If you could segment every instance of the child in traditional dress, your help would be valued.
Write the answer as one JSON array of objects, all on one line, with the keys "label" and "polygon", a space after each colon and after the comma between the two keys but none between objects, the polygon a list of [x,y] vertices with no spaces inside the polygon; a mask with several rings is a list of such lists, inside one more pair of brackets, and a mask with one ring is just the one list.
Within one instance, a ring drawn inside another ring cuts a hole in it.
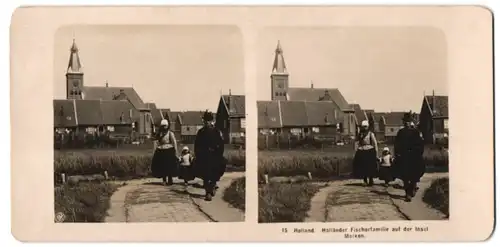
[{"label": "child in traditional dress", "polygon": [[185,145],[182,150],[181,156],[180,159],[180,176],[179,178],[183,179],[186,186],[188,185],[188,182],[194,179],[194,176],[192,170],[193,157],[190,152],[189,148]]},{"label": "child in traditional dress", "polygon": [[394,178],[392,172],[393,156],[392,156],[388,147],[384,147],[382,154],[382,157],[380,158],[379,179],[385,181],[385,182],[384,186],[388,186],[391,181],[394,181]]}]

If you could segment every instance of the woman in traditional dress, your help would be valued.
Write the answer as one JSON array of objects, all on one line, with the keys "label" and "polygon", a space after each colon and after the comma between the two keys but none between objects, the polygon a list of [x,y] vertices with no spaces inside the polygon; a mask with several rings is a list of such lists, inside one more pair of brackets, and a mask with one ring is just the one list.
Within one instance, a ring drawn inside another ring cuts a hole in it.
[{"label": "woman in traditional dress", "polygon": [[179,160],[177,154],[177,142],[174,133],[170,130],[168,121],[164,119],[161,121],[159,130],[155,137],[155,150],[152,161],[151,170],[154,177],[163,179],[163,185],[173,185],[173,177],[176,177],[178,173]]},{"label": "woman in traditional dress", "polygon": [[356,178],[362,178],[365,185],[372,186],[374,177],[377,177],[378,169],[378,150],[377,141],[375,136],[373,132],[368,129],[369,125],[368,121],[364,120],[361,125],[360,132],[355,143],[356,151],[353,162],[353,176]]}]

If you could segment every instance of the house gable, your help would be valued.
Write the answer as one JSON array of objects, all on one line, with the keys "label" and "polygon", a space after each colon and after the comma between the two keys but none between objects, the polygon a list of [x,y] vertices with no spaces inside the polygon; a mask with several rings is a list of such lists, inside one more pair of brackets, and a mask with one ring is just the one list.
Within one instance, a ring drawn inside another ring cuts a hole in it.
[{"label": "house gable", "polygon": [[219,102],[219,106],[222,100],[223,104],[224,105],[229,116],[230,117],[244,117],[246,113],[245,108],[245,96],[243,95],[222,95],[220,100]]},{"label": "house gable", "polygon": [[258,101],[257,103],[258,119],[258,128],[263,129],[268,129],[279,128],[283,127],[281,119],[281,114],[279,105],[279,101]]},{"label": "house gable", "polygon": [[54,120],[54,127],[59,128],[70,128],[75,127],[79,124],[77,122],[76,111],[75,100],[53,100]]},{"label": "house gable", "polygon": [[424,97],[424,101],[429,111],[434,118],[448,118],[448,96],[428,95]]}]

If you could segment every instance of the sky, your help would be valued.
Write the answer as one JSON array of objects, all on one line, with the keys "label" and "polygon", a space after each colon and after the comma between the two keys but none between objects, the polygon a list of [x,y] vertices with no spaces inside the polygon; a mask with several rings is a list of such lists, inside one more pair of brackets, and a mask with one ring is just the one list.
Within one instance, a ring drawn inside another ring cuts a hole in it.
[{"label": "sky", "polygon": [[83,66],[85,86],[105,86],[106,80],[110,86],[133,87],[145,102],[153,102],[160,108],[169,108],[176,111],[181,110],[216,110],[221,92],[227,94],[230,89],[232,94],[244,94],[244,77],[243,44],[242,35],[237,26],[137,26],[67,26],[58,30],[55,39],[54,94],[55,98],[65,98],[66,73],[71,45],[74,38],[79,49],[80,60]]},{"label": "sky", "polygon": [[263,30],[258,34],[257,95],[258,100],[270,100],[270,75],[272,68],[275,50],[278,40],[280,40],[286,65],[289,73],[289,82],[291,87],[310,87],[312,81],[315,88],[338,88],[349,103],[359,103],[363,109],[373,109],[379,112],[412,110],[419,112],[422,102],[424,93],[431,96],[433,89],[436,95],[447,95],[447,47],[445,34],[439,30],[429,27],[317,27],[313,28],[303,27],[271,27]]}]

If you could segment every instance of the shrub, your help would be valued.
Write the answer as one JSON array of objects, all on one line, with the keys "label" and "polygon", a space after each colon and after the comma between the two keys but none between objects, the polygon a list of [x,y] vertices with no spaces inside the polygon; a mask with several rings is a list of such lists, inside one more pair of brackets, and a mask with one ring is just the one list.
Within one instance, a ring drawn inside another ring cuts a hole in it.
[{"label": "shrub", "polygon": [[230,186],[225,189],[223,196],[223,200],[227,202],[236,208],[241,209],[239,210],[245,211],[245,181],[246,181],[245,177],[241,177],[236,179],[231,182]]},{"label": "shrub", "polygon": [[[348,152],[344,151],[340,152],[330,151],[305,151],[293,150],[291,151],[259,151],[258,166],[259,180],[263,179],[264,174],[268,174],[270,177],[275,176],[285,176],[306,175],[309,171],[314,178],[327,178],[340,176],[350,174],[354,155],[353,149]],[[445,151],[428,149],[424,153],[424,161],[427,167],[427,172],[434,172],[438,171],[443,172],[448,170],[448,153]]]},{"label": "shrub", "polygon": [[424,191],[423,201],[432,207],[440,211],[448,217],[449,217],[449,178],[441,178],[434,180],[431,184],[431,186]]},{"label": "shrub", "polygon": [[307,216],[307,212],[309,211],[311,199],[319,190],[319,186],[311,183],[269,183],[271,184],[261,185],[259,189],[259,214],[258,219],[259,223],[282,222],[303,222]]},{"label": "shrub", "polygon": [[[81,150],[83,151],[65,152],[55,152],[54,163],[54,173],[56,182],[60,179],[59,174],[64,173],[68,176],[75,175],[82,175],[103,174],[106,170],[109,176],[120,179],[130,179],[150,176],[150,166],[153,154],[152,150],[138,150],[114,151],[93,150],[89,151]],[[224,155],[229,161],[227,171],[244,170],[245,166],[245,152],[238,150],[227,150]]]},{"label": "shrub", "polygon": [[107,183],[80,183],[77,185],[63,185],[55,187],[55,213],[64,213],[65,217],[64,222],[101,222],[105,219],[107,210],[109,209],[110,203],[109,201],[112,194],[118,187],[118,185]]}]

